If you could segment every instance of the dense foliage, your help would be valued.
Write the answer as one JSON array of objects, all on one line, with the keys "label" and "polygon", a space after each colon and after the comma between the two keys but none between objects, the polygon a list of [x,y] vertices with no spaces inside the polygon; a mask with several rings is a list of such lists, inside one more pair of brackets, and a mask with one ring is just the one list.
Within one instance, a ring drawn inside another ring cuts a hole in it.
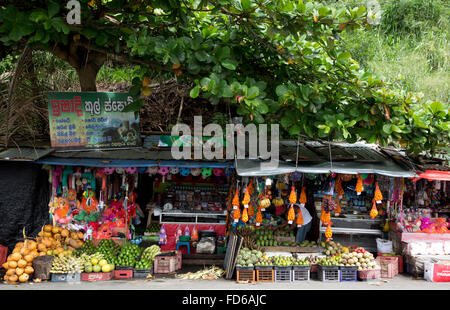
[{"label": "dense foliage", "polygon": [[318,8],[308,1],[266,0],[171,0],[167,1],[81,0],[82,24],[69,26],[64,20],[68,10],[56,1],[30,0],[26,1],[9,1],[0,8],[0,42],[6,46],[29,44],[37,48],[46,50],[65,60],[77,70],[82,90],[95,90],[95,77],[108,56],[115,61],[140,64],[130,92],[133,96],[148,95],[150,81],[173,77],[192,84],[191,97],[203,96],[213,104],[232,104],[237,106],[237,112],[245,117],[245,122],[268,123],[280,123],[285,136],[339,140],[354,142],[361,139],[378,144],[400,144],[415,152],[426,151],[434,152],[440,147],[448,145],[450,132],[449,107],[440,102],[426,102],[410,93],[395,90],[383,80],[364,71],[339,42],[344,31],[367,26],[369,16],[364,7],[335,9],[323,6]]}]

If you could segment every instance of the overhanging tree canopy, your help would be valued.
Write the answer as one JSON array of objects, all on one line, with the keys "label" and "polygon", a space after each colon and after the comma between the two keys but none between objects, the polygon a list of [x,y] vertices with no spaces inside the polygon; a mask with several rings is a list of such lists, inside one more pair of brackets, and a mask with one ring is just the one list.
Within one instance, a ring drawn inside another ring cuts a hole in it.
[{"label": "overhanging tree canopy", "polygon": [[81,25],[69,25],[64,21],[69,10],[65,6],[65,1],[43,0],[10,1],[0,7],[0,42],[6,46],[18,46],[25,44],[48,51],[70,63],[77,71],[83,91],[95,90],[95,76],[107,58],[120,62],[141,64],[142,71],[134,80],[130,93],[135,97],[149,93],[149,78],[159,74],[166,78],[173,77],[192,84],[191,97],[205,97],[213,104],[231,103],[237,106],[237,112],[250,121],[258,123],[280,123],[285,135],[353,142],[363,139],[372,143],[401,145],[414,152],[426,151],[434,152],[440,147],[447,147],[450,133],[449,108],[440,102],[424,102],[417,96],[392,90],[380,79],[362,71],[348,52],[341,49],[339,32],[367,25],[368,15],[364,7],[338,11],[323,7],[315,10],[308,1],[266,0],[156,0],[150,1],[128,0],[81,0]]}]

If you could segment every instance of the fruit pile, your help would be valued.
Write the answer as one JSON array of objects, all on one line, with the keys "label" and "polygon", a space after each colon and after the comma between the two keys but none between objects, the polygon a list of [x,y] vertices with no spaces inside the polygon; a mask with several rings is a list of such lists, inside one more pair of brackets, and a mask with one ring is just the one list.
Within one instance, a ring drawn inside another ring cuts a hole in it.
[{"label": "fruit pile", "polygon": [[320,246],[323,248],[323,253],[327,255],[327,256],[331,256],[336,254],[347,253],[349,252],[349,249],[345,247],[343,247],[340,243],[332,241],[328,241],[330,242],[321,242]]},{"label": "fruit pile", "polygon": [[264,257],[263,255],[263,257],[260,261],[255,264],[255,266],[272,266],[273,264],[273,259],[268,257]]},{"label": "fruit pile", "polygon": [[312,263],[306,258],[296,258],[295,260],[294,258],[292,265],[297,266],[308,266]]},{"label": "fruit pile", "polygon": [[153,262],[148,259],[144,258],[141,258],[141,260],[137,261],[135,267],[137,269],[152,269],[153,267]]},{"label": "fruit pile", "polygon": [[7,257],[7,261],[2,265],[6,270],[6,273],[4,277],[4,280],[10,283],[27,282],[34,271],[32,264],[33,259],[39,255],[36,249],[36,242],[32,240],[26,240],[25,242],[21,242],[17,243],[12,253]]},{"label": "fruit pile", "polygon": [[278,242],[274,239],[274,232],[270,229],[261,228],[261,229],[255,231],[256,238],[256,244],[259,246],[279,246]]},{"label": "fruit pile", "polygon": [[291,256],[275,256],[274,259],[274,265],[277,266],[292,266],[294,262],[294,258]]},{"label": "fruit pile", "polygon": [[120,252],[115,261],[116,266],[127,267],[134,267],[136,263],[136,259],[142,254],[143,250],[143,249],[138,246],[134,244],[128,244],[123,247],[122,248]]},{"label": "fruit pile", "polygon": [[96,253],[91,255],[87,255],[85,253],[81,255],[80,259],[82,260],[83,264],[83,268],[84,272],[88,273],[92,273],[92,272],[96,273],[103,272],[107,273],[115,269],[115,265],[111,262],[108,262],[101,253]]},{"label": "fruit pile", "polygon": [[237,257],[237,266],[250,267],[252,267],[259,262],[263,260],[263,254],[261,251],[255,250],[251,250],[247,248],[242,248],[244,249],[241,249]]},{"label": "fruit pile", "polygon": [[317,245],[316,241],[314,241],[304,240],[303,242],[299,243],[297,243],[297,246],[304,247],[316,247]]},{"label": "fruit pile", "polygon": [[153,245],[149,247],[148,247],[144,250],[142,254],[142,258],[144,258],[150,261],[151,262],[153,262],[156,255],[157,255],[162,252],[161,251],[160,247],[157,245]]},{"label": "fruit pile", "polygon": [[95,252],[103,254],[104,259],[105,259],[109,262],[113,262],[120,251],[120,246],[110,239],[102,239],[99,243],[95,249]]},{"label": "fruit pile", "polygon": [[328,256],[325,258],[323,258],[317,261],[318,265],[325,266],[336,266],[340,265],[340,261],[341,255],[336,255],[332,256]]},{"label": "fruit pile", "polygon": [[83,239],[84,235],[82,232],[72,231],[67,230],[60,227],[49,225],[45,225],[42,231],[38,233],[38,237],[36,238],[37,246],[37,250],[42,253],[45,253],[45,255],[57,255],[58,253],[54,251],[56,250],[63,253],[66,250],[72,251],[79,247],[83,245]]},{"label": "fruit pile", "polygon": [[79,258],[78,258],[68,255],[64,256],[56,256],[53,261],[52,263],[52,267],[50,273],[81,273],[83,270],[83,261]]},{"label": "fruit pile", "polygon": [[377,264],[372,253],[366,251],[365,249],[361,248],[357,248],[356,250],[351,252],[352,253],[346,253],[342,254],[340,259],[339,262],[341,265],[348,266],[357,266],[358,270],[373,269],[377,268]]},{"label": "fruit pile", "polygon": [[96,248],[92,241],[90,240],[86,240],[83,245],[75,250],[73,254],[77,257],[81,256],[83,254],[91,255],[95,253],[96,252]]}]

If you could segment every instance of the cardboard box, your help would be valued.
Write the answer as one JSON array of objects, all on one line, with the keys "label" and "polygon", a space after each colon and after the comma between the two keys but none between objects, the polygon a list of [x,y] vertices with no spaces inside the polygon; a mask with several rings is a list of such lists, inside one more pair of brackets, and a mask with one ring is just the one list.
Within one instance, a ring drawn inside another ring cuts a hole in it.
[{"label": "cardboard box", "polygon": [[428,281],[435,282],[450,282],[450,264],[445,264],[433,263],[425,262],[424,265],[424,279]]}]

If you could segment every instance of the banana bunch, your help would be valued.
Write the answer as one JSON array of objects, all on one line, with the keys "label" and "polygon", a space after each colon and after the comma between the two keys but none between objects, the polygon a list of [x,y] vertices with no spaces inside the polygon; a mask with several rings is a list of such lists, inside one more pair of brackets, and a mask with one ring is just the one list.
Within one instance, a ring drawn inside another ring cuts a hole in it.
[{"label": "banana bunch", "polygon": [[52,268],[50,272],[53,273],[81,273],[83,270],[83,264],[81,259],[69,256],[62,256],[60,257],[55,257],[52,264]]},{"label": "banana bunch", "polygon": [[146,248],[143,253],[142,258],[144,258],[150,261],[151,262],[153,262],[155,256],[159,254],[161,251],[160,247],[157,245],[153,245],[151,246]]}]

